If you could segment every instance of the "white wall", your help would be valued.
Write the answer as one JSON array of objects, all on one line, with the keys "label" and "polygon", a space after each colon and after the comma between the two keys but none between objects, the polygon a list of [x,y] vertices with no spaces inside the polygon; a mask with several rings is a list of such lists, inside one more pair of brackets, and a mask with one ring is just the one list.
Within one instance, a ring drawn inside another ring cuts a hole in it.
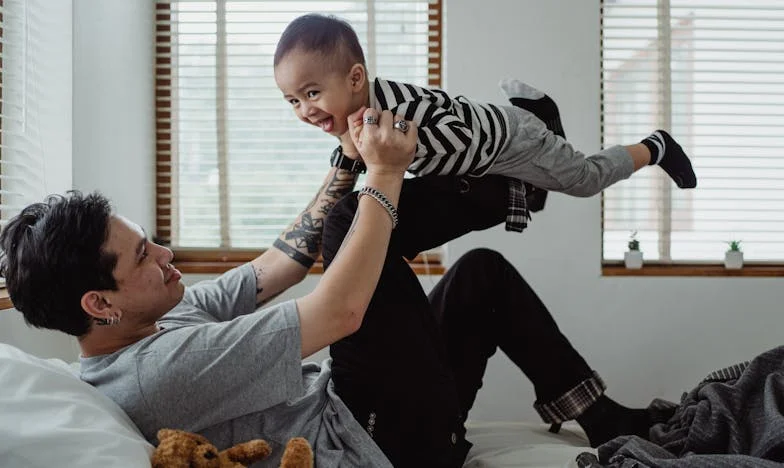
[{"label": "white wall", "polygon": [[[524,234],[505,233],[501,228],[470,235],[451,244],[449,250],[453,258],[473,247],[490,246],[504,253],[533,285],[568,336],[609,385],[609,394],[624,403],[641,406],[657,395],[673,399],[712,369],[748,358],[780,342],[782,279],[726,278],[603,278],[600,274],[600,198],[580,199],[551,194],[545,212],[537,214]],[[74,186],[84,189],[100,188],[115,201],[121,211],[150,228],[153,220],[152,48],[152,3],[117,0],[74,0]],[[560,104],[568,137],[577,147],[587,152],[599,150],[599,35],[598,0],[488,0],[480,5],[469,0],[447,0],[446,88],[486,101],[504,102],[495,85],[501,76],[517,77],[548,91]],[[487,419],[533,418],[531,386],[503,357],[494,358],[472,417]]]},{"label": "white wall", "polygon": [[112,199],[119,212],[141,224],[151,235],[154,231],[154,150],[155,146],[153,54],[154,50],[154,2],[150,0],[73,0],[74,31],[73,48],[74,73],[73,82],[73,155],[73,187],[85,191],[99,190]]}]

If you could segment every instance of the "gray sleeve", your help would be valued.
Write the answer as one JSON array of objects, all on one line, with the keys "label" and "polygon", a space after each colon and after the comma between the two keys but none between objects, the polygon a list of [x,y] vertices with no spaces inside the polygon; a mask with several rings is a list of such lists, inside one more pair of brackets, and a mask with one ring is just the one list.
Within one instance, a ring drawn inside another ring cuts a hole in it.
[{"label": "gray sleeve", "polygon": [[251,264],[248,263],[228,271],[214,279],[201,281],[186,289],[183,302],[192,305],[198,309],[208,313],[219,321],[224,321],[253,312],[257,308],[256,299],[256,277]]},{"label": "gray sleeve", "polygon": [[301,395],[303,391],[300,327],[296,303],[292,300],[228,321],[176,328],[161,334],[154,344],[141,351],[136,358],[141,392],[149,412],[157,416],[159,427],[183,428],[195,431],[244,415],[261,411]]}]

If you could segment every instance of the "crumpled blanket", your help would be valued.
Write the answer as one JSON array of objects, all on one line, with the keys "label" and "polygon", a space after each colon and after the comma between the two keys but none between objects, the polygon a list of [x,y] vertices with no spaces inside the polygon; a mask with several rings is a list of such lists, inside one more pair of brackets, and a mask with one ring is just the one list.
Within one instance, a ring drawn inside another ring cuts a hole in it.
[{"label": "crumpled blanket", "polygon": [[692,467],[696,468],[737,467],[779,467],[784,460],[784,363],[784,345],[761,354],[751,361],[713,372],[695,388],[684,395],[674,415],[666,422],[655,425],[650,431],[650,442],[635,436],[621,436],[606,443],[598,448],[598,457],[589,453],[579,454],[577,464],[582,468],[599,468]]}]

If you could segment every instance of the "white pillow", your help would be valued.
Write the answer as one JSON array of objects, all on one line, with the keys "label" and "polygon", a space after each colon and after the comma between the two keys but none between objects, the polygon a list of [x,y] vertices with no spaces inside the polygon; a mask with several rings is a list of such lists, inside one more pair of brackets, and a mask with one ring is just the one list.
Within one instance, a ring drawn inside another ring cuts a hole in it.
[{"label": "white pillow", "polygon": [[45,360],[30,355],[12,346],[0,342],[0,466],[42,468],[61,467],[66,468],[149,467],[153,448],[142,436],[130,419],[119,406],[90,385],[79,380],[66,362],[53,359]]}]

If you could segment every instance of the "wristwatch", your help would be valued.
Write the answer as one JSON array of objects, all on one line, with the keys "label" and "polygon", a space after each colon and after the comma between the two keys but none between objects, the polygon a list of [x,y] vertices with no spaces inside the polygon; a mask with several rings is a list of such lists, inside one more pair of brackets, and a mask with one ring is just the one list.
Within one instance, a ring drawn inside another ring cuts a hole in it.
[{"label": "wristwatch", "polygon": [[348,171],[352,173],[365,173],[367,169],[364,163],[359,159],[353,159],[345,155],[342,150],[342,146],[338,146],[333,152],[330,159],[331,166]]}]

